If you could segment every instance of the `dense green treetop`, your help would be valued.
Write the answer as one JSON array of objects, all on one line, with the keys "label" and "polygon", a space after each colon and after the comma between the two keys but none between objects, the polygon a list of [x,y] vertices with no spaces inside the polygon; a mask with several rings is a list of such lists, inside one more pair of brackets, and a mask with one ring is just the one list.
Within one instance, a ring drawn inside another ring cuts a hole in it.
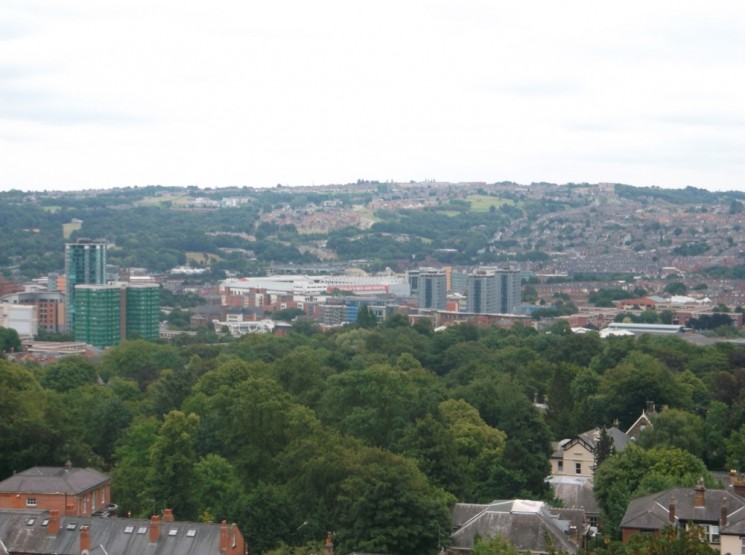
[{"label": "dense green treetop", "polygon": [[[654,426],[624,451],[603,454],[595,483],[611,536],[632,497],[668,487],[692,484],[709,469],[722,469],[745,461],[745,349],[734,344],[697,347],[670,337],[600,339],[594,334],[576,336],[557,326],[548,334],[529,329],[502,330],[461,325],[436,333],[426,326],[409,327],[393,320],[372,328],[350,326],[325,334],[307,330],[282,337],[252,335],[223,344],[188,343],[181,346],[130,340],[108,350],[99,363],[73,357],[40,368],[0,360],[0,476],[34,465],[62,465],[69,456],[76,465],[97,467],[113,475],[113,498],[125,511],[141,517],[170,506],[180,518],[235,521],[247,532],[256,553],[322,540],[328,530],[336,531],[336,543],[348,551],[365,549],[399,553],[434,553],[447,542],[448,506],[457,501],[480,503],[513,498],[551,499],[546,481],[551,443],[595,427],[610,427],[617,418],[624,430],[652,400],[659,407]],[[545,412],[533,403],[535,398],[549,406]]]}]

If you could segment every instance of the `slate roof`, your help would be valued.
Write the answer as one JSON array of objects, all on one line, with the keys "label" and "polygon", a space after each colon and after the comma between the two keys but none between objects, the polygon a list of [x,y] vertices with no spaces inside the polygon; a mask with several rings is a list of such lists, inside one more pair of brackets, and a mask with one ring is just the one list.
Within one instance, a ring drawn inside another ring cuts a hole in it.
[{"label": "slate roof", "polygon": [[160,536],[158,542],[149,542],[149,521],[136,519],[116,519],[61,517],[59,533],[54,537],[48,536],[48,512],[40,512],[32,515],[30,511],[17,512],[3,511],[0,515],[0,538],[11,552],[68,555],[80,555],[80,527],[89,526],[90,533],[91,551],[102,544],[109,555],[202,555],[219,554],[220,525],[208,523],[178,522],[160,522]]},{"label": "slate roof", "polygon": [[551,508],[543,502],[523,500],[504,500],[484,505],[468,504],[456,504],[452,512],[453,524],[457,529],[451,536],[453,549],[470,551],[476,537],[490,538],[500,534],[505,537],[519,549],[537,553],[547,553],[544,536],[548,534],[551,538],[555,549],[576,553],[579,545],[569,540],[578,528],[582,532],[584,525],[584,511]]},{"label": "slate roof", "polygon": [[[578,443],[583,444],[590,451],[594,451],[600,435],[600,428],[595,428],[579,434],[573,438],[567,439],[552,443],[553,451],[551,458],[562,458],[564,452]],[[615,426],[606,429],[613,442],[616,452],[623,451],[630,441],[626,434]]]},{"label": "slate roof", "polygon": [[16,474],[0,482],[0,493],[59,494],[68,494],[77,495],[98,487],[110,481],[110,477],[91,468],[39,467],[33,467]]},{"label": "slate roof", "polygon": [[[728,498],[728,521],[733,527],[739,515],[745,516],[745,499],[735,494],[725,490],[705,490],[705,503],[703,507],[696,507],[694,502],[695,498],[695,488],[674,488],[636,499],[631,501],[621,522],[621,527],[645,530],[655,530],[660,529],[670,524],[669,515],[669,510],[671,499],[675,498],[675,507],[676,521],[680,523],[691,522],[716,524],[720,518],[723,498]],[[724,528],[729,530],[730,524]]]},{"label": "slate roof", "polygon": [[579,509],[583,509],[586,513],[595,515],[600,514],[600,509],[593,491],[593,483],[591,479],[581,477],[565,476],[553,476],[546,479],[553,488],[555,497],[561,500],[564,508]]}]

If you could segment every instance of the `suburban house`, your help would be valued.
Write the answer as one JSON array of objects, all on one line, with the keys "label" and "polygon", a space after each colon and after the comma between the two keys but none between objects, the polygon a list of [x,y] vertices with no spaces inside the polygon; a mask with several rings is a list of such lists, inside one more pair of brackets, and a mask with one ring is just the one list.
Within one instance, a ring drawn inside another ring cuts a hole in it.
[{"label": "suburban house", "polygon": [[[580,434],[576,437],[555,443],[551,459],[552,473],[546,480],[551,486],[557,499],[561,500],[564,508],[584,510],[591,534],[596,533],[600,523],[600,509],[593,492],[593,479],[596,465],[595,456],[596,448],[601,436],[601,430],[596,428]],[[616,451],[622,451],[630,441],[635,441],[642,430],[653,427],[650,415],[656,414],[654,404],[649,402],[647,408],[625,433],[615,426],[606,430]]]},{"label": "suburban house", "polygon": [[635,533],[654,533],[667,526],[686,527],[699,526],[711,547],[718,549],[722,553],[743,553],[745,548],[745,499],[739,495],[731,488],[724,490],[706,490],[701,479],[695,488],[674,488],[636,499],[630,503],[621,523],[622,537],[624,544]]},{"label": "suburban house", "polygon": [[[552,476],[571,476],[592,479],[595,468],[595,451],[601,435],[601,431],[598,427],[580,434],[570,439],[566,439],[554,444],[554,450],[551,457]],[[607,429],[616,451],[622,451],[629,441],[627,435],[615,426]]]},{"label": "suburban house", "polygon": [[175,522],[171,511],[166,510],[162,518],[154,516],[147,520],[69,516],[61,517],[57,508],[49,511],[34,510],[12,511],[0,511],[0,555],[108,555],[247,555],[248,547],[237,525],[207,523]]},{"label": "suburban house", "polygon": [[34,467],[14,474],[0,483],[0,509],[21,510],[57,510],[60,515],[88,517],[97,511],[105,509],[110,503],[111,478],[91,468],[76,468],[68,461],[64,467]]},{"label": "suburban house", "polygon": [[[553,451],[551,457],[551,477],[565,476],[592,479],[594,475],[595,465],[595,451],[601,436],[601,428],[594,428],[569,439],[565,439],[553,444]],[[652,427],[652,419],[656,413],[654,403],[648,402],[647,407],[625,433],[615,426],[606,429],[616,452],[622,451],[630,441],[635,441],[643,430]]]},{"label": "suburban house", "polygon": [[467,554],[471,552],[477,537],[488,539],[500,535],[508,540],[520,550],[536,554],[550,553],[552,549],[576,554],[583,547],[585,537],[589,529],[585,522],[584,511],[578,510],[553,508],[543,502],[526,500],[506,500],[483,504],[473,504],[459,503],[452,508],[452,525],[454,531],[450,537],[452,543],[446,552],[452,555]]}]

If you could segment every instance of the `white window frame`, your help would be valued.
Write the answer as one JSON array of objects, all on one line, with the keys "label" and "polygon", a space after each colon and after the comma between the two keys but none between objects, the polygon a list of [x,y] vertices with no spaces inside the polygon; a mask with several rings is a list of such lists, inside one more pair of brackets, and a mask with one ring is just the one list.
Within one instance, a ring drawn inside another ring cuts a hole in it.
[{"label": "white window frame", "polygon": [[26,506],[31,507],[36,507],[37,505],[37,501],[36,497],[27,497],[26,500]]}]

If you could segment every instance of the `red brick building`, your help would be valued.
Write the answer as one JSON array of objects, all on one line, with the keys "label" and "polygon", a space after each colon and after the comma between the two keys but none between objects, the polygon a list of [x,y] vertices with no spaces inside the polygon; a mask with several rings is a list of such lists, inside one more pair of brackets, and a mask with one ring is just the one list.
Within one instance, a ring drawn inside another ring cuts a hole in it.
[{"label": "red brick building", "polygon": [[74,468],[69,462],[63,467],[34,467],[18,473],[0,482],[0,509],[19,510],[57,510],[59,515],[87,517],[98,510],[104,509],[111,501],[110,494],[111,478],[91,468]]}]

